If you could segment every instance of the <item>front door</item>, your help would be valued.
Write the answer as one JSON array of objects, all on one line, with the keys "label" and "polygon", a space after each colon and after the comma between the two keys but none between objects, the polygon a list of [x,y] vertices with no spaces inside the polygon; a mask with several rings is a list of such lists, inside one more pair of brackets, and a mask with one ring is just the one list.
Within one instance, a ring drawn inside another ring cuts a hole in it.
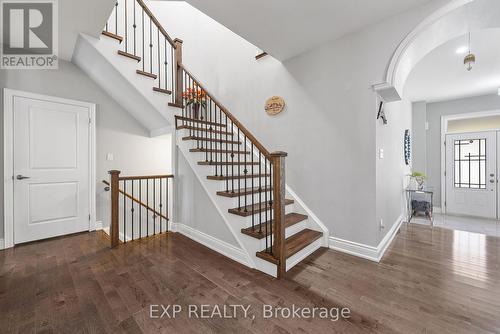
[{"label": "front door", "polygon": [[460,134],[450,134],[446,136],[446,213],[474,216],[495,219],[497,218],[497,211],[496,202],[497,196],[496,167],[497,159],[496,155],[497,135],[495,131],[489,132],[468,133]]},{"label": "front door", "polygon": [[14,244],[89,230],[89,141],[90,131],[89,122],[90,112],[88,108],[64,103],[58,103],[45,100],[22,97],[15,97],[13,102],[14,202]]}]

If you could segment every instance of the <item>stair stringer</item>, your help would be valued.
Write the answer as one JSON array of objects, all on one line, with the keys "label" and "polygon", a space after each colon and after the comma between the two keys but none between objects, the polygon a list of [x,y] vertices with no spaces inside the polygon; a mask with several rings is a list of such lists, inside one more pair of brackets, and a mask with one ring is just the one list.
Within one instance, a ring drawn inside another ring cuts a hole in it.
[{"label": "stair stringer", "polygon": [[256,252],[262,250],[258,248],[260,244],[251,238],[241,233],[242,228],[247,227],[245,219],[229,213],[228,209],[232,208],[234,202],[230,199],[225,198],[217,195],[217,191],[222,190],[219,184],[223,182],[208,180],[206,175],[208,175],[206,166],[201,166],[197,164],[199,160],[197,160],[198,155],[189,151],[191,144],[189,141],[183,141],[180,136],[177,136],[177,146],[184,157],[210,199],[217,210],[240,247],[245,252],[248,263],[241,263],[243,264],[264,272],[276,278],[276,265],[260,260],[255,256]]}]

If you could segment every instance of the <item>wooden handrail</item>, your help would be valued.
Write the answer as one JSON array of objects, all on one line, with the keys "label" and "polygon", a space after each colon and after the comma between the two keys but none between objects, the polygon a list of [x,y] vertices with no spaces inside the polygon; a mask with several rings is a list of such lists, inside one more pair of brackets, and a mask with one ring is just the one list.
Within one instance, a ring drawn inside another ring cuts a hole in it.
[{"label": "wooden handrail", "polygon": [[[157,216],[167,220],[168,222],[169,218],[163,215],[164,214],[159,213],[152,208],[147,205],[136,198],[127,193],[120,189],[119,188],[119,193],[120,193],[128,198],[152,212]],[[132,178],[134,179],[133,180],[148,179],[152,179],[148,177],[141,177],[139,178]],[[105,180],[102,180],[103,183],[108,186],[111,186],[111,184]],[[132,179],[127,177],[128,178],[119,178],[119,180],[132,180]]]},{"label": "wooden handrail", "polygon": [[152,175],[150,176],[135,176],[119,177],[119,180],[137,180],[154,179],[159,179],[174,178],[174,175]]},{"label": "wooden handrail", "polygon": [[210,98],[227,116],[240,130],[259,150],[267,159],[271,160],[271,154],[256,138],[243,124],[241,124],[235,116],[229,112],[229,110],[222,105],[200,82],[193,74],[189,72],[183,64],[178,64],[193,80],[199,88],[201,88]]},{"label": "wooden handrail", "polygon": [[165,30],[159,22],[154,15],[145,4],[142,0],[136,0],[139,5],[143,8],[145,12],[150,18],[152,20],[159,30],[164,36],[175,50],[176,47],[175,43],[174,41]]}]

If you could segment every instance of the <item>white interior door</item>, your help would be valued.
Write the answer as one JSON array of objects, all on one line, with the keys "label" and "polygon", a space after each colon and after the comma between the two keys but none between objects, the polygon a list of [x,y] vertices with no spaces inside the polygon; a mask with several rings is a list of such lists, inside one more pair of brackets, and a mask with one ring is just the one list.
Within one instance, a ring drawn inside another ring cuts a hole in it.
[{"label": "white interior door", "polygon": [[460,134],[451,134],[446,136],[446,209],[447,213],[481,217],[497,219],[497,193],[496,170],[497,159],[496,155],[497,135],[495,131],[489,132],[468,133]]},{"label": "white interior door", "polygon": [[89,230],[90,199],[89,194],[89,146],[90,130],[89,121],[91,114],[89,108],[69,104],[15,96],[13,103],[13,124],[14,218],[14,244]]}]

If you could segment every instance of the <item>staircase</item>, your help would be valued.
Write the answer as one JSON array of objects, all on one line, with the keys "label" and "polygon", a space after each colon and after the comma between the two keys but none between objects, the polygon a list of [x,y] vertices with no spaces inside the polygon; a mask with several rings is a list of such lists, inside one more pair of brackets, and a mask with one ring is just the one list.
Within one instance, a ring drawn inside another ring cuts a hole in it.
[{"label": "staircase", "polygon": [[165,95],[165,103],[176,109],[175,128],[178,133],[177,145],[243,249],[249,256],[248,265],[279,278],[284,277],[287,270],[327,243],[327,231],[317,219],[311,219],[307,213],[310,212],[295,194],[285,187],[285,161],[287,154],[283,152],[270,152],[220,103],[182,63],[182,41],[170,37],[142,0],[119,0],[102,34],[104,38],[115,40],[117,48],[116,54],[137,64],[136,75],[151,80],[152,91]]}]

